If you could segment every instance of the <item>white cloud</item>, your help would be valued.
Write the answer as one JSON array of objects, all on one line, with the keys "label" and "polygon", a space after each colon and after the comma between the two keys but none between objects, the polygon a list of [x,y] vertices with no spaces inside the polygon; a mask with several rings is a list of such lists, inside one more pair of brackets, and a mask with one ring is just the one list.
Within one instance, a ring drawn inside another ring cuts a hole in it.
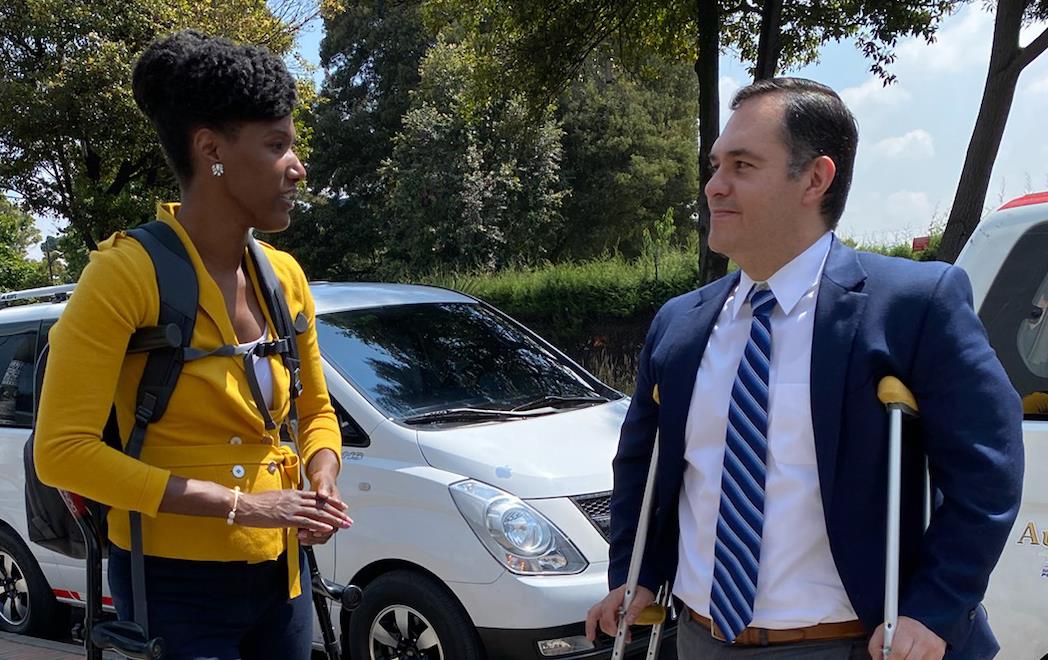
[{"label": "white cloud", "polygon": [[1048,75],[1046,75],[1028,85],[1019,93],[1026,95],[1037,96],[1048,96]]},{"label": "white cloud", "polygon": [[731,113],[730,107],[730,103],[736,91],[742,87],[742,83],[729,76],[721,76],[719,79],[719,85],[720,121],[722,130]]},{"label": "white cloud", "polygon": [[898,66],[898,70],[945,73],[969,72],[974,68],[985,67],[988,61],[993,32],[994,15],[982,9],[981,3],[968,5],[942,27],[935,36],[935,42],[929,45],[923,38],[916,37],[906,40],[897,48]]},{"label": "white cloud", "polygon": [[888,195],[885,201],[885,210],[888,215],[886,219],[887,223],[893,226],[927,226],[932,219],[934,209],[926,193],[902,190]]},{"label": "white cloud", "polygon": [[934,142],[932,136],[926,131],[922,129],[915,129],[901,136],[885,138],[877,142],[873,145],[874,152],[884,157],[891,158],[933,158],[935,154]]},{"label": "white cloud", "polygon": [[904,87],[897,83],[887,86],[876,76],[872,76],[860,85],[847,88],[840,92],[840,96],[855,114],[859,114],[865,109],[877,107],[892,108],[911,102],[912,96]]}]

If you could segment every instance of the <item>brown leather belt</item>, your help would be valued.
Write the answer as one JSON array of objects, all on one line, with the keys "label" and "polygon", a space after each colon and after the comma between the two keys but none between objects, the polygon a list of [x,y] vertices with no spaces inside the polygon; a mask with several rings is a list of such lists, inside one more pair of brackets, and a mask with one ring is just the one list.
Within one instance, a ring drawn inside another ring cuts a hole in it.
[{"label": "brown leather belt", "polygon": [[[739,634],[734,642],[734,646],[761,646],[809,641],[826,641],[861,638],[868,635],[857,620],[843,622],[826,623],[795,629],[769,629],[748,627]],[[717,626],[709,619],[688,608],[691,618],[711,632],[714,638],[721,641],[727,641]]]}]

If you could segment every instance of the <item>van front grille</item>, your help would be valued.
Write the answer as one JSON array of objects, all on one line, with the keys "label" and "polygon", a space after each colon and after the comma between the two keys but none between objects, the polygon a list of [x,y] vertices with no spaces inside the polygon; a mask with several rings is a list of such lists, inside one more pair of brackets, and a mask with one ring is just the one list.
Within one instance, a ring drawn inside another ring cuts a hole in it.
[{"label": "van front grille", "polygon": [[575,496],[571,499],[606,540],[610,540],[610,505],[611,491]]}]

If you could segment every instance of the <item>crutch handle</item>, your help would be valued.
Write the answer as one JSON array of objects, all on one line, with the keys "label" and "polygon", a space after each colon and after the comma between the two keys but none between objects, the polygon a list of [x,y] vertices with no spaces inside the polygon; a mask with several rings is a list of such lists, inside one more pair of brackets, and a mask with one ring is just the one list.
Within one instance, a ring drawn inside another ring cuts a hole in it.
[{"label": "crutch handle", "polygon": [[879,400],[886,406],[898,406],[907,414],[915,416],[918,414],[918,406],[915,398],[912,393],[901,380],[894,376],[886,376],[879,381],[877,393]]},{"label": "crutch handle", "polygon": [[638,615],[633,625],[652,626],[664,623],[667,615],[666,608],[658,604],[653,604],[644,608]]}]

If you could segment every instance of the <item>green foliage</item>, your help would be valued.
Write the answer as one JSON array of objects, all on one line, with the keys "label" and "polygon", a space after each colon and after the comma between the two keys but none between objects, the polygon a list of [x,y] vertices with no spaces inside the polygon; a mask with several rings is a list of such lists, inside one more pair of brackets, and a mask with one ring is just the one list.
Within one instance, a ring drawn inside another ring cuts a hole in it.
[{"label": "green foliage", "polygon": [[174,182],[164,165],[153,130],[135,106],[130,89],[131,68],[136,57],[156,37],[188,26],[241,41],[262,44],[282,55],[292,49],[294,34],[315,8],[289,0],[225,0],[220,3],[201,3],[188,0],[133,0],[111,3],[82,0],[14,0],[0,5],[0,117],[0,189],[17,192],[30,212],[68,219],[70,231],[82,246],[93,248],[99,239],[151,216],[156,198],[171,198],[175,193]]},{"label": "green foliage", "polygon": [[659,281],[659,272],[660,260],[664,258],[670,247],[670,240],[675,230],[673,209],[669,208],[662,217],[656,221],[650,231],[647,227],[643,230],[644,248],[644,255],[652,260],[654,268],[654,280]]},{"label": "green foliage", "polygon": [[570,194],[563,205],[564,227],[556,258],[587,259],[612,249],[631,257],[639,255],[643,247],[643,230],[659,220],[668,208],[679,218],[678,239],[687,234],[698,193],[695,75],[688,66],[653,63],[643,71],[628,71],[615,56],[603,49],[586,64],[560,97],[556,114],[564,131],[562,173]]},{"label": "green foliage", "polygon": [[496,270],[514,263],[531,264],[549,252],[550,238],[558,231],[559,211],[563,192],[559,184],[560,131],[550,119],[533,121],[520,97],[488,98],[477,103],[469,94],[468,81],[474,70],[468,50],[442,39],[428,52],[421,66],[421,85],[412,95],[411,109],[405,114],[403,130],[395,137],[393,153],[380,170],[386,196],[385,217],[390,226],[387,256],[398,272],[417,273],[440,267],[456,269],[473,268]]},{"label": "green foliage", "polygon": [[6,199],[0,196],[0,290],[16,290],[46,285],[47,281],[46,275],[38,263],[29,260],[25,253],[27,248],[39,240],[39,233],[35,228],[32,218]]},{"label": "green foliage", "polygon": [[[427,19],[435,28],[453,21],[466,26],[486,72],[488,89],[500,89],[508,83],[543,101],[551,99],[570,81],[594,49],[609,42],[625,60],[642,64],[654,54],[665,61],[693,64],[697,57],[697,3],[680,0],[541,0],[513,3],[500,0],[427,0],[425,8]],[[872,70],[886,80],[894,79],[888,68],[894,60],[893,47],[901,37],[918,36],[930,41],[940,21],[961,2],[956,0],[907,0],[887,3],[880,0],[802,0],[783,3],[780,31],[781,47],[779,70],[798,68],[817,60],[819,47],[828,41],[852,38],[870,61]],[[763,4],[720,1],[719,41],[722,48],[736,51],[744,61],[756,62]]]},{"label": "green foliage", "polygon": [[541,330],[542,334],[559,345],[578,348],[587,345],[604,324],[641,319],[645,325],[660,305],[670,298],[695,288],[697,284],[697,261],[691,248],[669,250],[663,255],[659,280],[654,279],[649,260],[629,259],[616,255],[575,263],[546,264],[540,267],[510,269],[495,275],[464,275],[450,274],[431,276],[426,281],[466,292],[490,303],[517,318]]},{"label": "green foliage", "polygon": [[423,25],[418,2],[388,3],[358,0],[325,17],[326,33],[320,52],[329,73],[309,123],[315,130],[309,180],[314,196],[297,211],[291,228],[271,240],[295,253],[311,276],[331,279],[392,278],[436,269],[499,268],[512,263],[534,263],[537,259],[574,260],[591,258],[609,250],[637,257],[643,249],[642,231],[671,207],[679,224],[674,230],[678,241],[687,236],[698,186],[695,168],[694,77],[689,67],[653,62],[642,70],[628,71],[607,49],[598,53],[554,105],[529,116],[519,94],[488,95],[482,85],[476,50],[460,40],[469,27],[455,22],[444,26],[439,36]]},{"label": "green foliage", "polygon": [[910,259],[917,261],[930,261],[939,260],[939,253],[944,231],[944,223],[933,226],[929,234],[929,244],[925,249],[915,252],[912,248],[912,241],[892,244],[873,244],[859,243],[850,239],[842,239],[844,243],[858,250],[896,257]]},{"label": "green foliage", "polygon": [[383,208],[385,198],[380,183],[379,167],[392,155],[394,137],[402,128],[402,118],[411,106],[409,92],[419,86],[419,63],[434,38],[422,26],[417,1],[391,3],[378,0],[357,0],[324,12],[325,35],[320,48],[321,63],[328,72],[307,124],[313,135],[314,151],[309,162],[309,184],[313,194],[306,207],[297,210],[291,229],[271,239],[283,248],[293,251],[311,275],[331,279],[375,277],[388,230]]}]

